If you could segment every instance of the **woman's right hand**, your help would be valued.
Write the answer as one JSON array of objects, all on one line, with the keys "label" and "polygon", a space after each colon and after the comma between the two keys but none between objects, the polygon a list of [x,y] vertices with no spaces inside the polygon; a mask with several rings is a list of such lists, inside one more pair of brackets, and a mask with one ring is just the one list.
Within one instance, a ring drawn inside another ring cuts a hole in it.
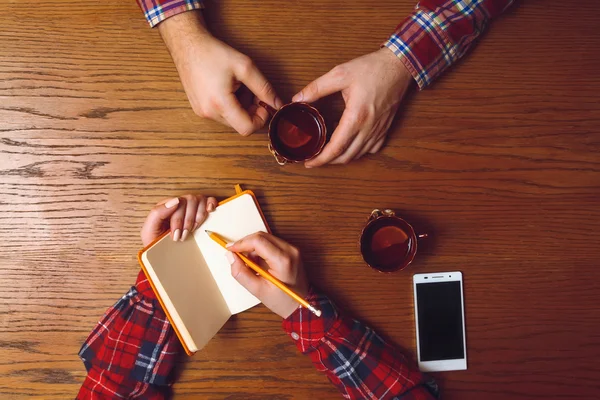
[{"label": "woman's right hand", "polygon": [[[180,78],[193,110],[198,116],[216,121],[231,127],[243,136],[249,135],[263,127],[269,118],[267,110],[257,105],[258,99],[277,109],[283,104],[276,94],[272,86],[248,56],[241,53],[211,35],[205,26],[201,11],[190,11],[173,16],[159,24],[159,30],[171,54],[179,73]],[[235,94],[243,83],[256,98],[244,108]]]},{"label": "woman's right hand", "polygon": [[227,258],[231,266],[231,274],[237,281],[275,313],[285,319],[299,307],[298,303],[270,282],[254,273],[234,252],[243,253],[258,263],[266,270],[301,296],[307,297],[309,285],[304,269],[299,250],[285,241],[267,233],[259,232],[248,236],[228,246]]}]

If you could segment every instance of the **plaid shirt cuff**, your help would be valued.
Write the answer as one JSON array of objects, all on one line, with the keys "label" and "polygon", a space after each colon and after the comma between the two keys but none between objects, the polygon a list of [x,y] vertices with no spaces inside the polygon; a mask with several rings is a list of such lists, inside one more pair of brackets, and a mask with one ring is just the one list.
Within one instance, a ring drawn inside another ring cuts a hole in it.
[{"label": "plaid shirt cuff", "polygon": [[416,81],[420,89],[424,89],[448,67],[459,58],[458,46],[453,43],[443,30],[441,21],[424,10],[417,9],[400,25],[395,33],[391,35],[383,45],[392,51],[400,59]]},{"label": "plaid shirt cuff", "polygon": [[135,288],[141,297],[147,300],[157,300],[156,296],[143,270],[140,270],[135,284]]},{"label": "plaid shirt cuff", "polygon": [[370,328],[353,319],[340,315],[334,304],[325,296],[310,291],[307,301],[322,310],[322,317],[317,317],[305,308],[299,308],[283,321],[283,328],[291,337],[300,351],[310,357],[317,370],[322,371],[346,399],[375,399],[432,400],[438,396],[438,388],[434,381],[409,366],[407,360],[397,349],[389,345]]},{"label": "plaid shirt cuff", "polygon": [[154,27],[166,19],[170,17],[187,11],[200,9],[204,8],[203,0],[136,0],[139,6],[144,13],[144,15],[151,27]]},{"label": "plaid shirt cuff", "polygon": [[399,25],[394,33],[381,45],[386,47],[399,57],[416,81],[421,90],[434,81],[445,70],[463,56],[486,28],[490,20],[496,17],[512,4],[514,0],[478,0],[474,1],[458,0],[422,0],[416,7],[412,14]]},{"label": "plaid shirt cuff", "polygon": [[317,317],[309,310],[301,306],[292,313],[288,318],[284,319],[282,325],[285,332],[295,341],[298,348],[303,354],[309,350],[318,347],[321,341],[325,336],[335,325],[339,325],[337,308],[326,296],[317,294],[311,289],[306,299],[309,303],[322,311],[321,317]]},{"label": "plaid shirt cuff", "polygon": [[77,398],[125,398],[134,393],[141,394],[147,399],[163,398],[171,382],[173,368],[175,367],[177,355],[181,352],[181,345],[144,274],[140,272],[137,282],[113,307],[109,308],[85,341],[79,353],[88,373]]}]

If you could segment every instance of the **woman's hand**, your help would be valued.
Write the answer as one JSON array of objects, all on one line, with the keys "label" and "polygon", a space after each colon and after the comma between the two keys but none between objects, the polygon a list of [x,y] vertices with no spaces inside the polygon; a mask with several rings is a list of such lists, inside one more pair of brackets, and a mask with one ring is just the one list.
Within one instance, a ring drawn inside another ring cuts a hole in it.
[{"label": "woman's hand", "polygon": [[148,245],[165,232],[170,229],[173,241],[183,241],[196,229],[204,222],[210,212],[214,211],[218,204],[216,198],[190,194],[183,196],[164,200],[160,202],[152,209],[147,217],[141,230],[141,238],[144,246]]},{"label": "woman's hand", "polygon": [[[171,54],[180,76],[181,81],[193,109],[198,116],[216,121],[231,127],[244,136],[249,135],[264,126],[269,117],[267,110],[257,105],[256,98],[277,109],[283,104],[276,94],[272,86],[248,56],[241,53],[211,35],[204,25],[204,21],[200,12],[193,11],[179,14],[165,20],[159,26],[159,30]],[[243,106],[235,94],[243,83],[255,96],[255,101]]]},{"label": "woman's hand", "polygon": [[361,157],[367,153],[376,153],[383,145],[388,131],[401,102],[413,78],[402,62],[387,47],[337,66],[305,87],[301,92],[294,96],[293,101],[313,102],[321,98],[341,91],[346,107],[338,125],[321,154],[305,163],[308,168],[321,166],[325,164],[346,164]]},{"label": "woman's hand", "polygon": [[291,314],[299,307],[298,303],[270,282],[255,274],[234,252],[244,253],[260,265],[272,275],[287,285],[304,298],[308,293],[308,283],[301,258],[299,250],[285,241],[267,233],[260,232],[248,236],[227,247],[229,251],[227,257],[232,267],[231,272],[234,278],[251,293],[259,299],[270,309],[283,318],[287,318]]}]

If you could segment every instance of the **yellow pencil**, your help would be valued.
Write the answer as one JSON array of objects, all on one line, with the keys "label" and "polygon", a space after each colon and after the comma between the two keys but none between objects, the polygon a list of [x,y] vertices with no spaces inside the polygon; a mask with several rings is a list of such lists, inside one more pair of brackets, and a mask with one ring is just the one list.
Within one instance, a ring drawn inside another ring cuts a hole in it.
[{"label": "yellow pencil", "polygon": [[[304,299],[289,288],[283,283],[274,277],[241,253],[234,252],[243,260],[245,264],[261,276],[276,286],[300,304],[309,310],[314,314],[319,317],[321,316],[322,312],[310,304]],[[222,237],[215,233],[210,231],[205,231],[209,236],[213,240],[227,250],[227,242]]]}]

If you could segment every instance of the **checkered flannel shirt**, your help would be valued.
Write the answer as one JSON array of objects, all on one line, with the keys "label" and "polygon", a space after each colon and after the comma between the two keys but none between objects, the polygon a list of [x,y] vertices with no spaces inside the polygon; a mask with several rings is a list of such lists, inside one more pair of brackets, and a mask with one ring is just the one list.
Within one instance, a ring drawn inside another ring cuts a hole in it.
[{"label": "checkered flannel shirt", "polygon": [[[395,32],[382,44],[398,56],[410,72],[421,90],[429,85],[445,70],[463,56],[485,29],[491,19],[496,17],[512,4],[515,0],[421,0],[412,13],[397,27]],[[152,28],[169,17],[179,13],[204,7],[203,0],[136,0]]]},{"label": "checkered flannel shirt", "polygon": [[[182,347],[144,275],[140,271],[136,285],[113,306],[105,314],[90,334],[79,352],[88,372],[78,394],[77,399],[124,398],[163,399],[169,395],[177,355],[182,352]],[[416,400],[435,399],[439,393],[435,382],[410,365],[399,351],[387,343],[370,328],[353,319],[343,316],[328,298],[311,292],[307,300],[321,309],[323,314],[319,319],[304,308],[299,308],[283,322],[283,329],[291,338],[302,353],[308,355],[318,370],[325,374],[346,399],[393,399]]]}]

